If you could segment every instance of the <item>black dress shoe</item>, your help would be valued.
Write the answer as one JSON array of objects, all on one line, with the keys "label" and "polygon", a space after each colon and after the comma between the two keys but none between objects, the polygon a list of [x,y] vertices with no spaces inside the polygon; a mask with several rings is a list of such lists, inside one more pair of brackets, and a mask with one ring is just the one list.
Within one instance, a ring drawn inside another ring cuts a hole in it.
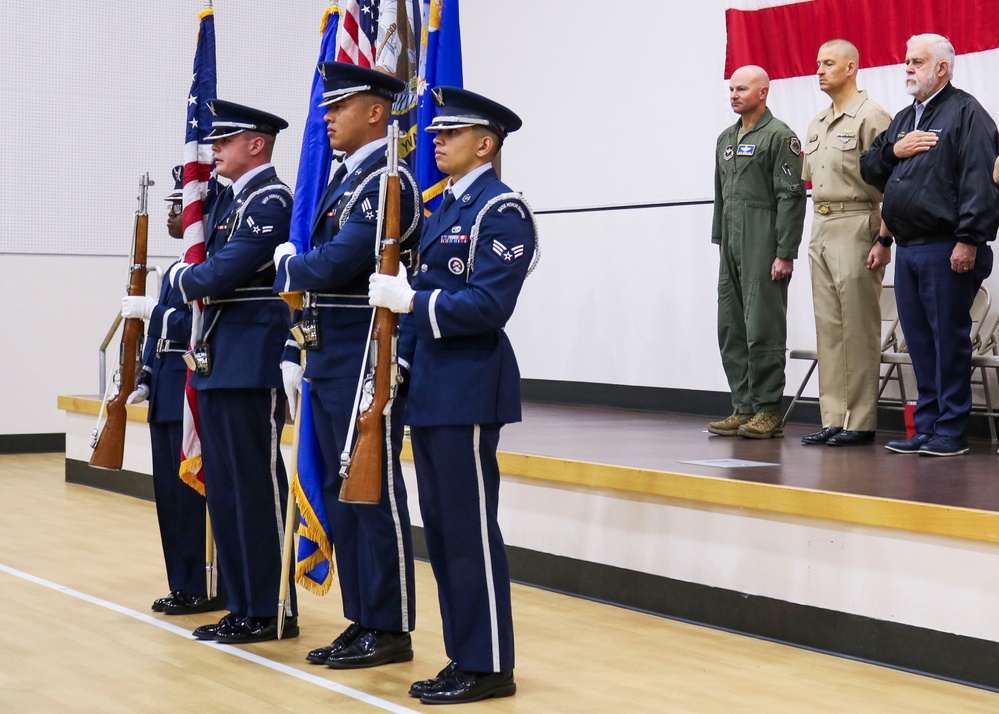
[{"label": "black dress shoe", "polygon": [[826,427],[819,431],[802,436],[801,442],[806,445],[820,445],[825,444],[833,437],[842,432],[842,427]]},{"label": "black dress shoe", "polygon": [[363,633],[365,629],[353,622],[349,627],[336,638],[333,641],[330,645],[312,650],[308,654],[306,658],[309,662],[316,664],[325,664],[330,656],[341,651]]},{"label": "black dress shoe", "polygon": [[859,431],[847,430],[839,433],[826,442],[826,446],[862,446],[874,444],[876,432],[872,431]]},{"label": "black dress shoe", "polygon": [[339,652],[332,654],[326,661],[327,666],[336,669],[349,669],[373,667],[391,663],[409,661],[413,659],[413,653],[410,634],[386,632],[364,628],[363,632],[349,645]]},{"label": "black dress shoe", "polygon": [[511,696],[515,694],[516,688],[512,671],[493,673],[474,673],[457,670],[439,682],[429,691],[420,697],[421,704],[447,704],[471,702],[487,699]]},{"label": "black dress shoe", "polygon": [[171,601],[164,603],[162,612],[167,615],[180,615],[195,614],[224,609],[224,604],[221,598],[211,598],[193,595],[183,592],[178,592]]},{"label": "black dress shoe", "polygon": [[427,679],[418,681],[413,683],[409,691],[409,696],[417,698],[430,691],[436,684],[449,676],[458,670],[458,664],[452,659],[437,675],[434,679]]},{"label": "black dress shoe", "polygon": [[[222,627],[215,631],[215,641],[224,644],[246,644],[269,641],[277,639],[277,617],[244,617],[233,624]],[[288,617],[285,621],[282,638],[287,639],[299,636],[299,628],[297,622],[297,617]]]},{"label": "black dress shoe", "polygon": [[151,606],[152,611],[157,612],[163,612],[166,605],[172,602],[180,594],[180,591],[171,591],[169,595],[165,597],[156,599]]},{"label": "black dress shoe", "polygon": [[198,627],[191,633],[195,638],[201,640],[214,640],[219,629],[237,624],[243,618],[233,613],[229,613],[221,618],[218,622]]}]

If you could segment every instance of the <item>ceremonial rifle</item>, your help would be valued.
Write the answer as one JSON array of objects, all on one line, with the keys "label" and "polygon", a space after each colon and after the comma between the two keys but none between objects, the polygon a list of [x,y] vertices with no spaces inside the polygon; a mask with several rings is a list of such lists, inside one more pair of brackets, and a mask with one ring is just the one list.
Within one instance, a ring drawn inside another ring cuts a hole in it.
[{"label": "ceremonial rifle", "polygon": [[[89,462],[92,467],[120,470],[122,466],[126,423],[126,400],[135,388],[137,371],[141,358],[143,322],[140,318],[126,318],[124,324],[119,354],[118,392],[106,405],[107,418],[102,430],[94,429],[92,445],[94,451]],[[148,228],[148,187],[154,185],[147,172],[140,180],[139,206],[135,214],[133,238],[129,266],[129,282],[126,293],[130,296],[141,296],[145,295]]]},{"label": "ceremonial rifle", "polygon": [[[342,461],[341,474],[344,478],[339,497],[340,502],[363,504],[377,504],[381,499],[382,455],[385,420],[390,418],[393,400],[398,380],[398,368],[396,356],[398,316],[387,308],[377,307],[371,335],[370,364],[367,379],[373,382],[373,395],[371,403],[356,419],[358,437],[352,454]],[[396,275],[399,269],[400,249],[400,182],[398,166],[399,123],[395,122],[388,129],[388,169],[381,179],[380,204],[384,213],[384,237],[377,246],[378,271],[382,274]],[[385,446],[388,458],[392,458],[390,447]]]}]

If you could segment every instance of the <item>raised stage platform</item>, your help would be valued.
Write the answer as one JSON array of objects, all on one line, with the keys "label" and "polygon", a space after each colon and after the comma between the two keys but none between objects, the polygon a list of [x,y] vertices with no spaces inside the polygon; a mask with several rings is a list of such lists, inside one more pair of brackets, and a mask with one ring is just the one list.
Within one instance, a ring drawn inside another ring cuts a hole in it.
[{"label": "raised stage platform", "polygon": [[[882,445],[895,434],[880,434],[875,447],[839,448],[801,446],[800,437],[815,427],[789,425],[782,440],[757,441],[708,435],[706,418],[526,403],[523,422],[503,428],[500,461],[504,479],[500,513],[514,578],[520,582],[677,618],[992,688],[999,689],[999,622],[992,615],[999,586],[999,458],[988,441],[975,442],[967,457],[937,458],[891,454]],[[67,480],[134,493],[147,482],[148,438],[142,426],[129,427],[125,472],[115,474],[88,468],[86,443],[100,402],[86,397],[60,397],[60,406],[67,411]],[[410,499],[418,541],[422,541],[416,497]],[[412,494],[417,490],[411,464],[403,464]],[[130,418],[142,423],[145,410],[130,407]]]}]

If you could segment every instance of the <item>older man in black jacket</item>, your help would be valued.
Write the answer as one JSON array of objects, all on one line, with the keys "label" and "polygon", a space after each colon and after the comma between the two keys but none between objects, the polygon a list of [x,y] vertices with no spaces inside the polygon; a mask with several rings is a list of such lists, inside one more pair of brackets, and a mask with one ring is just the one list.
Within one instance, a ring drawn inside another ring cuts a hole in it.
[{"label": "older man in black jacket", "polygon": [[999,196],[990,175],[997,155],[997,125],[975,98],[951,84],[955,51],[949,40],[939,35],[925,34],[910,38],[905,59],[907,91],[916,98],[913,105],[900,111],[886,131],[877,137],[861,162],[862,178],[884,192],[882,219],[899,244],[894,280],[900,320],[910,352],[919,394],[915,412],[915,437],[887,442],[889,451],[947,457],[967,453],[966,427],[972,404],[971,377],[970,309],[983,280],[992,272],[993,256],[989,242],[995,239],[999,222]]}]

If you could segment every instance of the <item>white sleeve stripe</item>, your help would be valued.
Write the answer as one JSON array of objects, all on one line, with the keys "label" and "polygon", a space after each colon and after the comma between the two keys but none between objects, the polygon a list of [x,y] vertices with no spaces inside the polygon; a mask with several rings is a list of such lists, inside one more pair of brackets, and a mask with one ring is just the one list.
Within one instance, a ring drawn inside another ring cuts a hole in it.
[{"label": "white sleeve stripe", "polygon": [[168,321],[171,314],[176,310],[172,307],[165,311],[162,317],[161,332],[161,339],[167,339],[168,333]]},{"label": "white sleeve stripe", "polygon": [[435,311],[437,298],[441,291],[439,288],[433,291],[428,304],[428,314],[435,340],[442,338]]},{"label": "white sleeve stripe", "polygon": [[184,266],[178,273],[175,280],[176,285],[180,290],[183,302],[190,302],[184,289],[183,282],[183,277],[186,272],[190,266]]},{"label": "white sleeve stripe", "polygon": [[284,258],[283,264],[285,269],[286,275],[285,283],[283,292],[290,292],[290,266],[288,261],[290,260],[290,256],[283,256]]}]

